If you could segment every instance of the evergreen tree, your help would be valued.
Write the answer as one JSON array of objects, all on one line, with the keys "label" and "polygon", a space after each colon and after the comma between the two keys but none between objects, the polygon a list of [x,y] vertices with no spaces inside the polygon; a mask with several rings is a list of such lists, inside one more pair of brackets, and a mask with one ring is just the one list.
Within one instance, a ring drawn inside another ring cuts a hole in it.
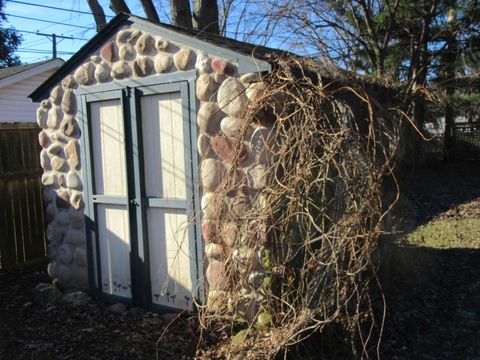
[{"label": "evergreen tree", "polygon": [[[0,29],[0,68],[2,68],[21,64],[19,57],[14,54],[21,42],[21,37],[17,33],[14,28],[6,29],[2,27]],[[3,9],[5,3],[4,0],[0,0],[0,27],[6,19]]]}]

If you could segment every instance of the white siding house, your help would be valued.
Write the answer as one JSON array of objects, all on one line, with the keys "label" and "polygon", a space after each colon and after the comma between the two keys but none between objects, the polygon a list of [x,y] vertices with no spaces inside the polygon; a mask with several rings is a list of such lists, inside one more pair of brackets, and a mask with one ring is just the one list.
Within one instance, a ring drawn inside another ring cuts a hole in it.
[{"label": "white siding house", "polygon": [[38,106],[29,99],[28,95],[49,77],[64,63],[62,59],[53,59],[45,61],[1,69],[0,70],[0,123],[29,122],[35,122],[35,113]]}]

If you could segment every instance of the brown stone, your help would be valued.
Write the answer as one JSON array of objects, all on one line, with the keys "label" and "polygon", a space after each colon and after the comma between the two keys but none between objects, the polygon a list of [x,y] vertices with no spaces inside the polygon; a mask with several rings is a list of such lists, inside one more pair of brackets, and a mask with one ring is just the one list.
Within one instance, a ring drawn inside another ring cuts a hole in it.
[{"label": "brown stone", "polygon": [[199,100],[204,101],[211,101],[212,96],[217,92],[218,86],[215,82],[213,78],[208,74],[203,74],[198,77],[196,84],[196,95]]},{"label": "brown stone", "polygon": [[238,218],[244,216],[248,211],[250,207],[250,202],[249,197],[243,194],[239,194],[231,200],[230,209],[230,213],[233,217],[237,217]]},{"label": "brown stone", "polygon": [[59,105],[62,99],[63,94],[63,90],[61,86],[55,86],[51,92],[50,99],[53,104],[58,105]]},{"label": "brown stone", "polygon": [[60,131],[65,135],[70,137],[74,137],[78,135],[79,128],[77,122],[73,116],[65,116],[65,117],[61,124],[60,125]]},{"label": "brown stone", "polygon": [[226,288],[227,281],[226,280],[225,266],[223,262],[213,260],[215,261],[210,262],[207,268],[206,272],[206,276],[209,286],[210,290],[222,290]]},{"label": "brown stone", "polygon": [[140,77],[144,77],[149,75],[153,72],[154,66],[153,61],[148,57],[141,57],[137,59],[136,59],[133,66],[135,74],[136,75]]},{"label": "brown stone", "polygon": [[218,91],[218,95],[217,95],[219,107],[226,113],[230,116],[236,117],[240,117],[245,111],[248,105],[248,99],[245,93],[245,87],[240,81],[233,77],[229,77],[223,82]]},{"label": "brown stone", "polygon": [[174,55],[174,61],[175,65],[178,70],[188,70],[194,67],[196,56],[195,52],[191,49],[183,48]]},{"label": "brown stone", "polygon": [[107,82],[111,80],[110,73],[110,67],[107,63],[102,62],[96,65],[94,74],[95,78],[99,83],[103,83]]},{"label": "brown stone", "polygon": [[226,170],[223,164],[219,161],[215,159],[204,159],[201,164],[200,169],[200,175],[202,186],[204,191],[211,192],[215,191],[218,186],[221,182],[225,175]]},{"label": "brown stone", "polygon": [[242,143],[237,157],[237,152],[236,145],[230,140],[224,136],[220,135],[215,136],[211,137],[210,141],[212,149],[217,156],[221,159],[229,163],[233,163],[237,158],[240,163],[244,163],[248,158],[249,154],[247,149]]},{"label": "brown stone", "polygon": [[50,137],[48,135],[45,131],[41,131],[39,134],[39,143],[43,148],[47,148],[51,143]]},{"label": "brown stone", "polygon": [[55,106],[51,108],[48,112],[48,118],[46,124],[50,129],[57,129],[60,123],[61,119],[61,112],[59,108]]},{"label": "brown stone", "polygon": [[152,36],[148,34],[143,34],[138,40],[136,44],[136,49],[139,55],[147,55],[151,53],[154,48],[154,40]]},{"label": "brown stone", "polygon": [[68,208],[69,206],[69,195],[67,191],[65,190],[61,190],[57,192],[56,200],[56,204],[58,208]]},{"label": "brown stone", "polygon": [[94,75],[95,67],[92,63],[88,63],[81,66],[75,71],[74,76],[76,82],[81,85],[91,85],[94,81]]},{"label": "brown stone", "polygon": [[216,223],[209,221],[205,221],[202,225],[202,233],[203,239],[205,243],[217,243],[219,239],[218,232],[218,227]]},{"label": "brown stone", "polygon": [[61,106],[64,113],[67,114],[71,115],[75,114],[77,109],[76,98],[75,93],[74,95],[73,90],[69,89],[70,90],[65,90],[65,92],[63,96]]},{"label": "brown stone", "polygon": [[70,166],[71,167],[78,170],[80,166],[80,161],[78,145],[77,141],[74,140],[70,140],[65,147],[64,150],[68,162]]},{"label": "brown stone", "polygon": [[223,116],[222,112],[216,103],[211,102],[207,102],[202,104],[199,110],[197,117],[197,123],[200,129],[200,131],[208,134],[213,135],[218,132],[219,125],[221,120]]},{"label": "brown stone", "polygon": [[66,167],[66,161],[58,156],[54,156],[51,160],[51,165],[53,170],[58,171],[64,171]]},{"label": "brown stone", "polygon": [[130,76],[131,74],[131,69],[129,65],[126,61],[119,61],[114,64],[112,68],[111,73],[112,77],[116,79],[124,79]]},{"label": "brown stone", "polygon": [[162,73],[169,72],[172,68],[173,64],[173,60],[171,56],[168,54],[162,53],[160,53],[155,56],[154,65],[154,67],[157,73]]},{"label": "brown stone", "polygon": [[220,58],[216,58],[212,60],[211,65],[211,66],[216,73],[219,74],[223,75],[232,76],[236,73],[236,66],[225,60]]},{"label": "brown stone", "polygon": [[70,89],[77,88],[78,86],[73,76],[71,75],[67,75],[62,81],[62,85],[64,89]]},{"label": "brown stone", "polygon": [[102,59],[110,63],[115,61],[116,59],[116,51],[115,42],[111,41],[104,45],[100,51],[100,56],[101,54]]}]

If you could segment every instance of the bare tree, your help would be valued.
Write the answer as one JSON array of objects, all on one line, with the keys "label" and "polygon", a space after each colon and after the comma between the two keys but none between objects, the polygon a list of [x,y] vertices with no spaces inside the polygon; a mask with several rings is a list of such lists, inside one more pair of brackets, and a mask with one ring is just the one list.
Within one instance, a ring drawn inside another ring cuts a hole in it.
[{"label": "bare tree", "polygon": [[160,20],[157,12],[154,5],[153,4],[152,0],[140,0],[141,4],[146,15],[149,20],[156,22],[160,22]]},{"label": "bare tree", "polygon": [[195,0],[194,4],[193,19],[193,27],[198,30],[216,34],[219,34],[219,16],[217,0]]},{"label": "bare tree", "polygon": [[87,0],[89,6],[93,14],[96,25],[97,32],[99,32],[106,24],[106,19],[105,14],[103,9],[100,5],[97,0]]},{"label": "bare tree", "polygon": [[189,28],[192,28],[192,20],[191,13],[190,4],[189,0],[170,0],[170,4],[172,19],[172,24],[177,26],[181,26]]},{"label": "bare tree", "polygon": [[131,13],[129,8],[124,0],[110,0],[110,9],[116,14],[118,14],[122,12],[129,13]]}]

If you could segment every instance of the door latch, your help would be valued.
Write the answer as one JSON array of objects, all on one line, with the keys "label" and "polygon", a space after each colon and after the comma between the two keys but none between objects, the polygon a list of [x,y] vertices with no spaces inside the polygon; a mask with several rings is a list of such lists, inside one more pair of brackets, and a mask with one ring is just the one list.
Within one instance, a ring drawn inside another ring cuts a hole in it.
[{"label": "door latch", "polygon": [[131,199],[129,202],[129,204],[136,206],[139,206],[139,203],[135,200],[137,199]]}]

